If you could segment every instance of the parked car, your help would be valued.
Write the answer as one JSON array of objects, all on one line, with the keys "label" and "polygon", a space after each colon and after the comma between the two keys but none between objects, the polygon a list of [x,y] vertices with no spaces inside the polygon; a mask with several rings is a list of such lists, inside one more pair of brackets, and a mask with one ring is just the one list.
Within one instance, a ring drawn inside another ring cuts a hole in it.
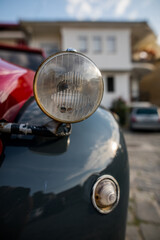
[{"label": "parked car", "polygon": [[42,49],[38,49],[29,47],[24,45],[8,45],[0,44],[0,58],[17,65],[36,71],[40,64],[44,61],[45,57],[45,54]]},{"label": "parked car", "polygon": [[[68,50],[54,55],[45,60],[40,66],[35,75],[32,71],[10,64],[0,60],[0,107],[3,111],[0,123],[0,161],[1,165],[0,172],[0,239],[72,239],[88,239],[96,240],[100,239],[125,240],[125,235],[129,189],[129,169],[126,145],[122,134],[116,121],[110,112],[99,107],[103,93],[103,80],[100,72],[93,62],[85,56],[72,50]],[[2,108],[5,101],[5,109]],[[33,82],[33,92],[31,87]],[[21,97],[18,96],[21,91]]]},{"label": "parked car", "polygon": [[159,112],[158,107],[152,106],[148,107],[144,107],[134,108],[133,109],[131,113],[130,122],[130,126],[132,130],[160,130],[160,116]]}]

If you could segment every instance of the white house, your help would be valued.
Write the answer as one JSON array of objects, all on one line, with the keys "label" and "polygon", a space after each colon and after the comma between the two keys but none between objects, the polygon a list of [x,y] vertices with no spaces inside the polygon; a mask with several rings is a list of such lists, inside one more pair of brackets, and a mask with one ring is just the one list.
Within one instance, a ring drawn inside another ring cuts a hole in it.
[{"label": "white house", "polygon": [[[45,50],[47,55],[50,55],[59,50],[65,50],[69,47],[75,48],[78,51],[83,53],[93,60],[97,66],[98,66],[102,73],[104,81],[104,96],[101,104],[106,107],[110,107],[114,99],[121,97],[127,102],[134,100],[139,100],[139,82],[142,75],[153,69],[154,65],[147,60],[153,60],[153,59],[149,59],[151,50],[155,49],[156,43],[156,37],[151,29],[146,22],[31,22],[21,21],[21,25],[27,34],[28,44],[33,47],[40,47]],[[150,57],[154,58],[155,55]]]}]

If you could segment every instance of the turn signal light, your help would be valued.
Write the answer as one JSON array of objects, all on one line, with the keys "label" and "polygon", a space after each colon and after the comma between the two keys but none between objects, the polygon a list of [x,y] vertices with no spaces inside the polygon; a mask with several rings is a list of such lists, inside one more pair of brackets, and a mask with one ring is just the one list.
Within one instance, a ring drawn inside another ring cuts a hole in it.
[{"label": "turn signal light", "polygon": [[100,177],[94,185],[93,187],[92,200],[94,207],[101,213],[106,214],[112,211],[117,205],[119,201],[120,193],[120,191],[119,186],[117,182],[112,176],[108,175],[104,175]]}]

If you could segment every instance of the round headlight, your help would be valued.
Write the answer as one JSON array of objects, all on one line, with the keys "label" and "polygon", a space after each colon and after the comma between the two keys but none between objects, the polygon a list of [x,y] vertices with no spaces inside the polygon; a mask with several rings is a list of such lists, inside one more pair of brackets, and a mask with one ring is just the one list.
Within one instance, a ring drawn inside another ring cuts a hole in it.
[{"label": "round headlight", "polygon": [[54,55],[50,57],[46,60],[41,65],[36,73],[34,81],[34,92],[35,98],[40,108],[50,117],[58,121],[62,122],[71,123],[81,121],[89,117],[96,110],[100,103],[103,95],[103,80],[101,74],[99,70],[96,66],[90,59],[83,55],[79,53],[71,52],[62,52]]}]

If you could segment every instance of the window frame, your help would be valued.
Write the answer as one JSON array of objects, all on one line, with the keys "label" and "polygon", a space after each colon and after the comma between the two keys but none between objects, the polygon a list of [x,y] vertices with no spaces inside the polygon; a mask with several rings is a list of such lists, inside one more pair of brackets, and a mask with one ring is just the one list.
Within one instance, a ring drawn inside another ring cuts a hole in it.
[{"label": "window frame", "polygon": [[94,36],[93,39],[93,49],[94,53],[101,53],[102,51],[102,38],[99,36]]},{"label": "window frame", "polygon": [[79,51],[83,53],[86,53],[88,50],[88,40],[87,36],[80,36],[78,37],[79,47]]},{"label": "window frame", "polygon": [[106,76],[106,88],[108,93],[114,93],[115,91],[115,77],[113,75],[110,75]]},{"label": "window frame", "polygon": [[59,50],[59,46],[58,42],[42,42],[40,45],[41,48],[45,51],[46,57],[48,57],[58,52]]},{"label": "window frame", "polygon": [[108,35],[106,41],[107,53],[113,54],[117,52],[117,40],[116,36],[112,35],[109,36]]}]

